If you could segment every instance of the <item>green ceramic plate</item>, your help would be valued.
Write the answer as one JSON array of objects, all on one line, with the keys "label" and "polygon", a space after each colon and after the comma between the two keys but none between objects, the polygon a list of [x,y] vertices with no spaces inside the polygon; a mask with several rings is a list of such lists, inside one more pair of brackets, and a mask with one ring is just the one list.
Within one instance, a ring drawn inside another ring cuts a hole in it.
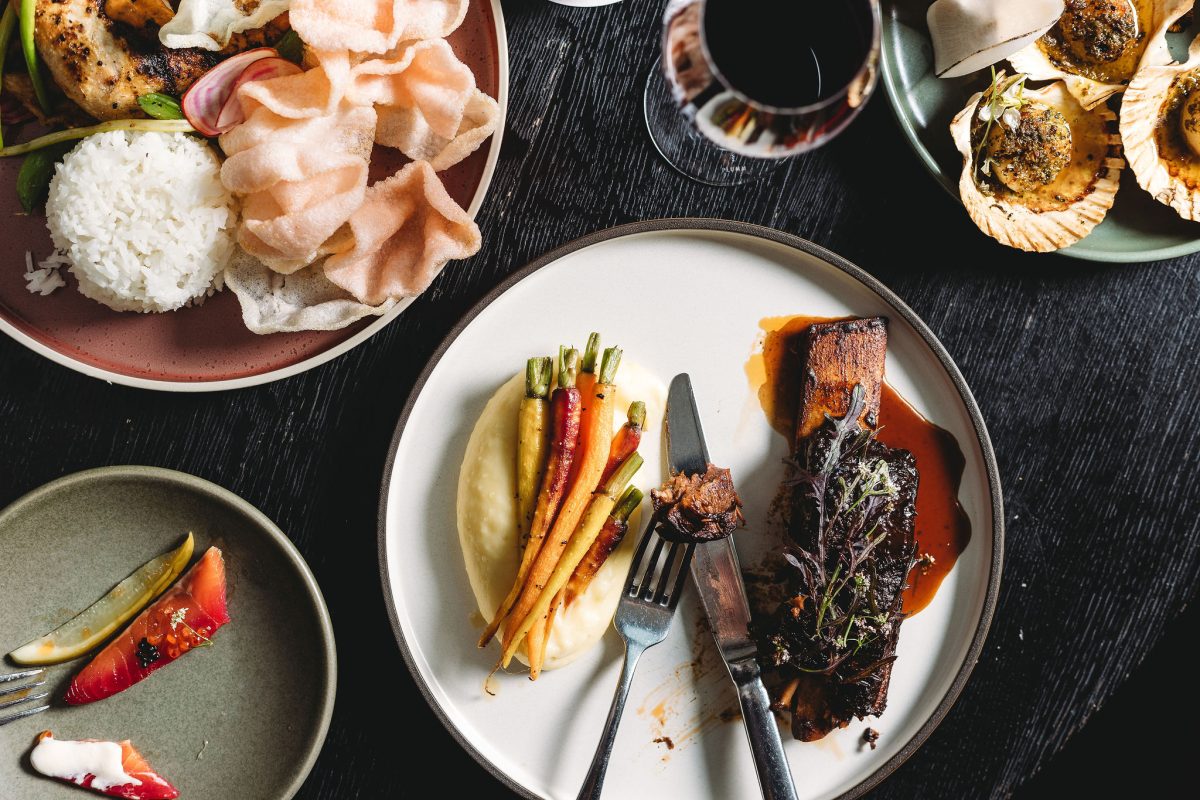
[{"label": "green ceramic plate", "polygon": [[[70,678],[87,663],[85,658],[51,668],[48,684],[56,701],[49,711],[0,727],[0,796],[14,800],[80,800],[87,792],[33,774],[27,756],[37,733],[48,728],[60,739],[131,739],[148,761],[190,800],[286,800],[298,791],[324,741],[334,703],[337,664],[331,622],[315,580],[293,545],[269,519],[236,495],[201,479],[173,471],[142,467],[109,467],[73,474],[35,490],[0,513],[0,652],[6,652],[64,622],[144,562],[176,545],[189,529],[196,534],[196,559],[212,544],[221,548],[226,561],[230,623],[216,634],[213,647],[194,651],[124,692],[92,704],[68,708],[60,699]],[[18,669],[5,659],[0,673]]]},{"label": "green ceramic plate", "polygon": [[[883,82],[893,109],[914,150],[937,179],[955,198],[962,163],[949,134],[950,121],[973,93],[987,87],[987,72],[956,79],[940,80],[933,73],[933,53],[925,18],[930,0],[884,0],[882,51]],[[1177,257],[1200,251],[1200,224],[1184,221],[1166,206],[1158,203],[1139,187],[1128,168],[1122,174],[1121,186],[1114,206],[1105,219],[1086,239],[1059,252],[1077,258],[1107,262],[1143,262]],[[1172,50],[1177,56],[1184,55],[1196,29],[1172,36]]]}]

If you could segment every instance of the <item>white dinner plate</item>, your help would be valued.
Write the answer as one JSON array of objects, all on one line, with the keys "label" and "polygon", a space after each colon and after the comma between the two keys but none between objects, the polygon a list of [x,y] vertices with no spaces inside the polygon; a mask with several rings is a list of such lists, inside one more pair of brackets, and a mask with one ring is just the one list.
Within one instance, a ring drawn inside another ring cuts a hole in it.
[{"label": "white dinner plate", "polygon": [[[982,648],[999,587],[1003,537],[1000,480],[985,426],[970,392],[946,351],[913,312],[875,279],[838,256],[791,235],[741,223],[712,220],[661,220],[628,225],[583,238],[533,262],[491,293],[447,337],[422,375],[399,420],[383,485],[379,534],[381,577],[395,634],[415,680],[449,730],[471,755],[507,785],[530,798],[574,798],[589,766],[617,680],[622,642],[611,628],[602,643],[573,664],[530,683],[522,674],[498,675],[496,697],[482,691],[497,649],[477,650],[477,609],[459,549],[455,510],[458,473],[470,432],[487,399],[534,354],[551,351],[559,342],[582,342],[593,329],[667,383],[678,372],[691,373],[713,460],[731,468],[745,502],[748,527],[736,537],[744,562],[780,479],[787,446],[763,415],[744,371],[763,318],[802,314],[815,316],[882,315],[891,319],[886,379],[927,417],[955,435],[967,461],[959,496],[972,524],[972,539],[929,607],[904,623],[886,711],[881,718],[855,723],[815,744],[783,737],[801,799],[857,797],[888,775],[928,737],[958,696]],[[607,798],[752,798],[760,796],[751,755],[740,720],[723,712],[737,707],[732,685],[716,655],[692,588],[688,589],[669,638],[641,659],[604,788]],[[636,482],[645,489],[662,478],[656,446],[642,447],[653,456]],[[862,732],[869,725],[882,733],[876,750],[861,746]]]}]

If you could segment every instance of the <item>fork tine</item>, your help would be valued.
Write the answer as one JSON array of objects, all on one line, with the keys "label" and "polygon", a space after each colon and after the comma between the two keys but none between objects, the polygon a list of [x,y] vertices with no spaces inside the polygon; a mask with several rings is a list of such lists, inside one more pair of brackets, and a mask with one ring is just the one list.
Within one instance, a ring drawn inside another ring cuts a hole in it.
[{"label": "fork tine", "polygon": [[7,674],[0,674],[0,683],[16,681],[34,677],[39,677],[47,671],[43,668],[36,668],[15,673]]},{"label": "fork tine", "polygon": [[653,602],[663,604],[668,592],[672,570],[675,559],[681,548],[680,543],[673,543],[669,551],[661,572],[659,576],[658,589],[653,598]]},{"label": "fork tine", "polygon": [[20,711],[4,717],[0,717],[0,727],[10,723],[42,712],[47,710],[51,707],[47,704],[33,708]]},{"label": "fork tine", "polygon": [[646,565],[646,571],[641,583],[642,589],[641,595],[643,599],[648,601],[653,595],[655,588],[655,577],[657,573],[657,568],[664,545],[665,541],[662,537],[655,534],[656,543],[652,554]]},{"label": "fork tine", "polygon": [[[21,694],[22,696],[0,701],[0,709],[5,709],[46,699],[50,695],[48,691],[35,694],[28,694],[33,690],[46,684],[45,668],[36,668],[15,673],[0,675],[0,684],[7,684],[32,678],[36,679],[34,682],[0,688],[0,697]],[[0,726],[48,710],[50,704],[45,704],[32,708],[28,708],[0,717]]]},{"label": "fork tine", "polygon": [[644,529],[628,571],[625,592],[631,596],[636,596],[640,591],[636,582],[636,578],[639,571],[639,566],[651,540],[653,532],[654,521],[652,519]]},{"label": "fork tine", "polygon": [[[13,694],[32,689],[44,685],[47,679],[43,678],[42,679],[33,683],[19,686],[6,687],[0,690],[0,698]],[[0,705],[0,709],[4,706]]]},{"label": "fork tine", "polygon": [[31,695],[8,701],[0,702],[0,710],[12,707],[24,703],[32,702],[43,699],[49,696],[50,692],[42,692],[35,695]]},{"label": "fork tine", "polygon": [[687,577],[690,563],[695,548],[695,544],[689,544],[686,548],[683,558],[679,566],[678,576],[675,585],[671,594],[667,599],[667,604],[670,609],[674,610],[680,600]]}]

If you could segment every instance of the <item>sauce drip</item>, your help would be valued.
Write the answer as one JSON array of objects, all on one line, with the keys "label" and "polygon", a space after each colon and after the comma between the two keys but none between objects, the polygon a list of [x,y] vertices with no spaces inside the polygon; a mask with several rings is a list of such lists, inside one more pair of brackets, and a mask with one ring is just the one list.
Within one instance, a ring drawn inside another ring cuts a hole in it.
[{"label": "sauce drip", "polygon": [[[970,521],[957,498],[966,459],[952,433],[928,421],[885,381],[881,392],[879,440],[889,446],[908,450],[915,458],[919,474],[916,504],[917,517],[915,534],[918,557],[932,556],[932,563],[927,566],[920,563],[912,570],[903,603],[905,613],[911,616],[927,606],[971,538]],[[837,318],[794,316],[766,318],[759,323],[762,330],[761,345],[744,366],[751,385],[757,389],[759,402],[770,424],[791,443],[795,429],[802,379],[799,356],[802,337],[812,323],[830,321]]]}]

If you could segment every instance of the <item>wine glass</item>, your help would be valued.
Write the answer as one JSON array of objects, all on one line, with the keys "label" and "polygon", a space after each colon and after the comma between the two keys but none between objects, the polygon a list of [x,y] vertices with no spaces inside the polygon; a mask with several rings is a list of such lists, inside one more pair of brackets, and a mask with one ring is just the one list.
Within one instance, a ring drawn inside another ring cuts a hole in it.
[{"label": "wine glass", "polygon": [[644,98],[646,126],[658,151],[674,168],[689,178],[711,185],[736,185],[768,175],[786,158],[814,149],[836,136],[856,116],[876,86],[880,43],[880,8],[878,0],[668,0],[663,19],[662,53],[647,79]]}]

